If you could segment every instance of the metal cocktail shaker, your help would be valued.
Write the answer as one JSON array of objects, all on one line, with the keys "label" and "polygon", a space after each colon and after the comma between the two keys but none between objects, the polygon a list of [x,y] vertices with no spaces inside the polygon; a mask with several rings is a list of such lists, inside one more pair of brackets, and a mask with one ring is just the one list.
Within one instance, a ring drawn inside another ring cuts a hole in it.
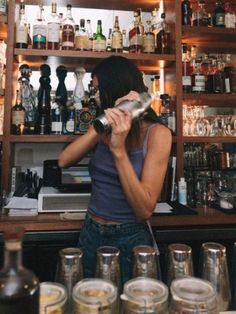
[{"label": "metal cocktail shaker", "polygon": [[[133,120],[138,118],[149,108],[151,104],[153,99],[153,95],[145,92],[140,94],[140,101],[134,100],[126,100],[122,101],[119,105],[116,106],[116,108],[124,108],[131,112],[132,114],[132,118]],[[111,128],[105,116],[105,114],[102,114],[94,120],[93,124],[95,129],[97,133],[103,133]]]}]

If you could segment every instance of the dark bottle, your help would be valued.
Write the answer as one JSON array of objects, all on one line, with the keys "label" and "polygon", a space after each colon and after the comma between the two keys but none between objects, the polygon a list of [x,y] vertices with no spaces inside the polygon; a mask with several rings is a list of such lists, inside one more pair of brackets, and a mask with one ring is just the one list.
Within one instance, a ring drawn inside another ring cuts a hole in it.
[{"label": "dark bottle", "polygon": [[225,15],[226,13],[223,4],[223,2],[219,0],[220,1],[216,1],[216,7],[213,13],[212,18],[212,22],[214,27],[225,27]]},{"label": "dark bottle", "polygon": [[191,85],[192,85],[191,80],[191,69],[190,60],[188,52],[188,48],[186,43],[183,43],[182,46],[182,80],[183,92],[186,93],[191,93],[192,88]]},{"label": "dark bottle", "polygon": [[191,25],[192,17],[192,11],[191,4],[189,0],[183,0],[181,4],[182,18],[182,25]]},{"label": "dark bottle", "polygon": [[165,13],[162,13],[161,16],[161,28],[157,35],[156,42],[157,49],[157,53],[164,54],[170,53],[170,32],[165,20]]},{"label": "dark bottle", "polygon": [[36,133],[39,134],[50,134],[51,128],[51,119],[50,115],[51,111],[51,101],[50,94],[51,90],[50,79],[49,77],[51,73],[50,67],[46,64],[43,64],[40,68],[41,72],[40,83],[40,87],[38,91],[38,118],[36,126]]},{"label": "dark bottle", "polygon": [[198,6],[195,12],[193,12],[192,17],[192,22],[193,26],[208,26],[209,24],[209,20],[208,15],[205,8],[205,0],[198,0]]},{"label": "dark bottle", "polygon": [[51,111],[51,134],[62,134],[62,112],[61,107],[55,100],[55,96],[52,100]]},{"label": "dark bottle", "polygon": [[17,90],[16,103],[12,108],[12,118],[11,129],[11,133],[17,135],[23,134],[25,118],[25,109],[22,105],[20,92],[18,91]]},{"label": "dark bottle", "polygon": [[62,119],[63,126],[66,122],[67,118],[67,106],[68,94],[65,83],[65,79],[67,75],[67,70],[65,66],[61,65],[57,67],[56,72],[59,82],[56,91],[56,96],[55,100],[60,107],[61,111]]},{"label": "dark bottle", "polygon": [[22,242],[24,230],[19,228],[9,228],[4,231],[4,240],[5,244],[4,253],[4,265],[0,272],[0,314],[17,314],[21,313],[28,314],[39,314],[39,281],[35,274],[22,266]]},{"label": "dark bottle", "polygon": [[74,134],[75,130],[75,107],[74,107],[71,99],[69,98],[67,102],[67,106],[66,115],[64,116],[63,127],[63,134],[68,134],[66,135]]}]

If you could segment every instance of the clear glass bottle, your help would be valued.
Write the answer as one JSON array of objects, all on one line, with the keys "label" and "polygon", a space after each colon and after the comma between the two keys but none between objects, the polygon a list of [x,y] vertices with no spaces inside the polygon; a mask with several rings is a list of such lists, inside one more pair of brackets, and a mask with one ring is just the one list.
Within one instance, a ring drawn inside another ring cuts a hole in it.
[{"label": "clear glass bottle", "polygon": [[103,21],[99,20],[97,22],[97,31],[94,37],[93,42],[93,51],[102,52],[106,51],[106,38],[103,34],[102,29],[102,22]]},{"label": "clear glass bottle", "polygon": [[165,19],[166,18],[165,13],[162,13],[161,16],[162,21],[161,24],[161,29],[157,35],[156,43],[157,47],[157,53],[163,54],[167,54],[170,53],[170,31]]},{"label": "clear glass bottle", "polygon": [[85,19],[80,19],[80,23],[78,31],[76,32],[75,41],[75,50],[85,51],[88,50],[88,41],[89,39],[87,31],[85,27]]},{"label": "clear glass bottle", "polygon": [[236,16],[235,12],[232,7],[230,3],[231,2],[226,2],[224,7],[225,9],[226,14],[225,15],[225,27],[228,28],[235,28],[236,26]]},{"label": "clear glass bottle", "polygon": [[121,52],[125,53],[128,53],[129,51],[129,37],[125,29],[123,31],[122,29],[123,44],[123,51]]},{"label": "clear glass bottle", "polygon": [[112,33],[111,40],[111,47],[113,52],[122,52],[123,48],[123,40],[121,30],[120,32],[119,21],[118,16],[115,16],[115,21]]},{"label": "clear glass bottle", "polygon": [[47,25],[44,16],[44,9],[42,5],[39,5],[38,17],[34,24],[33,25],[33,48],[36,49],[46,49],[47,31]]},{"label": "clear glass bottle", "polygon": [[65,19],[63,20],[62,35],[62,50],[73,50],[74,48],[75,30],[75,22],[72,16],[72,11],[71,13],[72,6],[68,4],[67,7],[67,13]]},{"label": "clear glass bottle", "polygon": [[92,51],[93,47],[93,33],[91,25],[91,21],[92,20],[88,19],[86,21],[86,31],[88,35],[89,41],[88,40],[88,45],[87,49],[88,51]]},{"label": "clear glass bottle", "polygon": [[225,27],[225,12],[226,14],[223,4],[224,3],[220,0],[218,1],[216,1],[216,6],[214,12],[213,10],[212,21],[214,27]]},{"label": "clear glass bottle", "polygon": [[58,50],[60,46],[60,20],[58,15],[57,14],[57,4],[56,2],[52,2],[51,7],[51,14],[48,22],[47,29],[47,49],[52,50],[50,49]]},{"label": "clear glass bottle", "polygon": [[20,135],[23,133],[25,118],[25,109],[22,104],[21,97],[19,90],[17,90],[16,101],[15,105],[12,108],[12,115],[11,130],[11,134]]},{"label": "clear glass bottle", "polygon": [[16,32],[15,47],[18,48],[27,48],[28,46],[28,32],[27,23],[25,15],[25,5],[23,1],[21,1],[20,5],[20,9],[19,18],[16,23]]},{"label": "clear glass bottle", "polygon": [[111,52],[112,50],[111,43],[112,45],[112,28],[109,28],[108,39],[107,37],[106,47],[106,51]]},{"label": "clear glass bottle", "polygon": [[208,26],[209,22],[208,17],[208,13],[206,12],[205,5],[205,0],[199,0],[198,3],[197,9],[193,12],[192,18],[192,22],[193,26]]},{"label": "clear glass bottle", "polygon": [[56,96],[52,96],[51,109],[51,134],[62,134],[62,113],[61,106],[56,102],[55,97]]},{"label": "clear glass bottle", "polygon": [[0,313],[19,314],[19,313],[30,314],[39,314],[39,281],[35,274],[22,265],[22,243],[24,232],[24,230],[18,227],[13,228],[7,228],[4,232],[4,241],[5,245],[4,254],[4,265],[0,272]]}]

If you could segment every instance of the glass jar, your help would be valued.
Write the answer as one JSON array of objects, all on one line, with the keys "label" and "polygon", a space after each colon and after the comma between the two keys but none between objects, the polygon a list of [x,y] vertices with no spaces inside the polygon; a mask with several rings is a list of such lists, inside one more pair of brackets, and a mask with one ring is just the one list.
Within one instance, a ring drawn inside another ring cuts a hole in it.
[{"label": "glass jar", "polygon": [[40,313],[38,314],[64,314],[65,312],[67,297],[66,289],[65,288],[62,284],[51,282],[43,282],[41,283],[40,284]]},{"label": "glass jar", "polygon": [[124,314],[152,313],[156,313],[161,314],[167,313],[168,307],[168,289],[166,285],[160,281],[155,279],[142,277],[138,277],[128,281],[124,286],[124,294],[121,295],[123,311]]},{"label": "glass jar", "polygon": [[80,281],[74,286],[72,296],[74,304],[74,314],[101,314],[99,313],[106,314],[112,314],[116,313],[117,303],[117,289],[113,283],[107,280],[103,279],[95,278],[97,279],[84,279]]},{"label": "glass jar", "polygon": [[211,283],[205,280],[193,277],[187,277],[183,278],[179,278],[172,281],[170,289],[171,295],[170,305],[169,310],[169,314],[213,314],[217,313],[216,306],[216,293],[214,288]]}]

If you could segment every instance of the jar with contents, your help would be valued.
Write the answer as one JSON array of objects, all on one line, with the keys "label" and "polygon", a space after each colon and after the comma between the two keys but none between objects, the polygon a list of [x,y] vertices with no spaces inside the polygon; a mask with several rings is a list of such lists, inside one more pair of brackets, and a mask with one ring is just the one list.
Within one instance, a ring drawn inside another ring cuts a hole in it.
[{"label": "jar with contents", "polygon": [[154,313],[163,314],[168,312],[168,289],[166,285],[160,281],[155,279],[142,277],[138,277],[133,279],[132,279],[125,283],[124,288],[124,292],[121,296],[123,312],[125,314],[139,314],[148,313],[152,314]]},{"label": "jar with contents", "polygon": [[40,310],[39,314],[65,314],[65,308],[67,299],[67,295],[65,287],[61,284],[52,282],[43,282],[41,283],[40,284]]},{"label": "jar with contents", "polygon": [[107,280],[101,279],[95,278],[97,279],[84,279],[80,281],[74,286],[72,296],[74,304],[74,314],[117,314],[117,289],[113,283]]},{"label": "jar with contents", "polygon": [[183,278],[179,278],[172,281],[170,289],[171,295],[170,305],[169,310],[169,314],[213,314],[217,313],[216,304],[216,293],[214,288],[211,283],[205,280],[193,277],[187,277]]}]

